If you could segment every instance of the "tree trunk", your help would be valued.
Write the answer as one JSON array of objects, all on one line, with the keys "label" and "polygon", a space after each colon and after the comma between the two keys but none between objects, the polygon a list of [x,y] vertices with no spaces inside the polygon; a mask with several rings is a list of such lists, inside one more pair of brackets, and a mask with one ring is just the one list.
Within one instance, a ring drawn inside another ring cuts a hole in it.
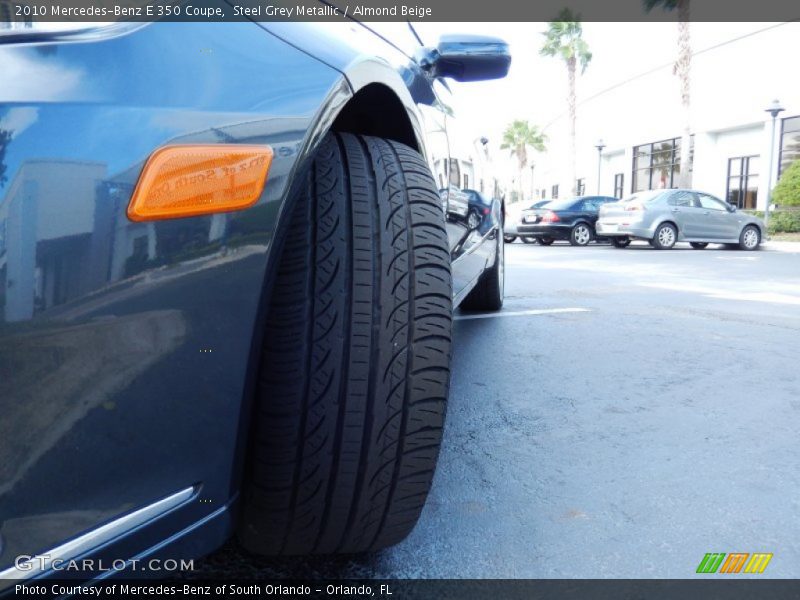
[{"label": "tree trunk", "polygon": [[566,189],[571,191],[571,196],[577,195],[576,184],[576,58],[573,57],[567,60],[568,74],[568,97],[570,150],[568,179]]},{"label": "tree trunk", "polygon": [[690,29],[690,0],[678,0],[678,58],[675,65],[675,73],[679,76],[683,122],[683,129],[681,141],[680,162],[680,175],[678,179],[678,186],[682,188],[691,188],[690,169],[691,124],[690,105],[690,78],[691,56]]},{"label": "tree trunk", "polygon": [[524,169],[527,164],[527,149],[525,144],[521,144],[518,149],[517,153],[518,159],[518,168],[519,172],[518,177],[518,200],[522,202],[524,198],[523,195],[523,177]]}]

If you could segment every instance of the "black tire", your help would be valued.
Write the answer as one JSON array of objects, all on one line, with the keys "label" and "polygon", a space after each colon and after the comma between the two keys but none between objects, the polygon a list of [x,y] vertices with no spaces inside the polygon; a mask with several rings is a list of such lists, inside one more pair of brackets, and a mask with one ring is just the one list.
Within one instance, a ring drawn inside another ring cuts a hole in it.
[{"label": "black tire", "polygon": [[379,138],[346,134],[329,134],[322,142],[296,203],[282,254],[267,319],[238,536],[245,549],[264,555],[352,553],[379,549],[401,541],[415,526],[430,488],[441,442],[449,383],[452,307],[450,263],[444,218],[434,181],[421,155],[406,146]]},{"label": "black tire", "polygon": [[536,244],[537,240],[535,237],[528,236],[524,236],[520,239],[526,244]]},{"label": "black tire", "polygon": [[588,223],[580,222],[573,227],[570,233],[569,241],[572,246],[587,246],[594,237],[594,230]]},{"label": "black tire", "polygon": [[659,250],[664,250],[671,249],[676,243],[678,234],[675,226],[670,223],[662,223],[656,230],[652,242],[653,247]]},{"label": "black tire", "polygon": [[470,209],[467,219],[467,225],[470,230],[475,230],[480,226],[481,222],[481,217],[478,212],[474,209]]},{"label": "black tire", "polygon": [[497,235],[497,244],[495,261],[493,266],[482,274],[478,283],[461,303],[461,309],[469,311],[496,311],[502,308],[504,297],[504,244],[500,242],[501,237]]},{"label": "black tire", "polygon": [[706,248],[709,244],[706,242],[690,242],[691,247],[695,249],[701,250]]},{"label": "black tire", "polygon": [[539,244],[545,246],[549,246],[553,244],[554,240],[553,238],[547,237],[538,237],[537,240]]},{"label": "black tire", "polygon": [[517,238],[517,236],[504,234],[503,237],[505,243],[513,243]]},{"label": "black tire", "polygon": [[761,231],[756,225],[746,225],[740,234],[739,243],[739,248],[743,250],[750,251],[756,250],[759,248],[761,241]]},{"label": "black tire", "polygon": [[614,247],[619,248],[625,248],[630,245],[631,241],[630,238],[621,236],[615,236],[611,238],[611,242]]}]

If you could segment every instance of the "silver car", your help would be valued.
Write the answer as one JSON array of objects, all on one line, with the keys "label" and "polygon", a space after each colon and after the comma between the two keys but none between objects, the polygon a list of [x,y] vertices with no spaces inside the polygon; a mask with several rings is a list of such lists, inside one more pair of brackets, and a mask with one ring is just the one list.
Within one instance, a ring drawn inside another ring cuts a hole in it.
[{"label": "silver car", "polygon": [[689,242],[693,248],[702,249],[710,243],[733,244],[744,250],[757,250],[764,236],[765,230],[763,222],[756,217],[738,212],[735,207],[707,193],[684,189],[640,191],[620,201],[602,206],[596,226],[596,235],[610,238],[615,246],[624,248],[634,239],[648,240],[656,249],[670,249],[679,241]]}]

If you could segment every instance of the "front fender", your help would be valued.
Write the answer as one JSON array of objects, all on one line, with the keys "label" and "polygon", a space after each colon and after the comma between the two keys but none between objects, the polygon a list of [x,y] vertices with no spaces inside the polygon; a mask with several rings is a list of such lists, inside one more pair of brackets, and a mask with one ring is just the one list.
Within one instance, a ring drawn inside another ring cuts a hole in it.
[{"label": "front fender", "polygon": [[[146,535],[149,540],[167,537],[225,506],[236,490],[248,382],[252,380],[251,352],[258,329],[264,289],[294,177],[352,91],[340,72],[249,22],[234,23],[156,23],[114,39],[41,45],[0,44],[0,129],[11,133],[2,158],[8,180],[0,190],[0,475],[0,517],[4,539],[0,552],[0,568],[13,562],[12,552],[45,550],[121,514],[192,486],[204,499],[178,508]],[[267,183],[257,204],[243,212],[134,224],[125,211],[146,157],[159,146],[178,143],[269,143],[275,154]],[[134,544],[115,557],[126,558],[142,550]]]}]

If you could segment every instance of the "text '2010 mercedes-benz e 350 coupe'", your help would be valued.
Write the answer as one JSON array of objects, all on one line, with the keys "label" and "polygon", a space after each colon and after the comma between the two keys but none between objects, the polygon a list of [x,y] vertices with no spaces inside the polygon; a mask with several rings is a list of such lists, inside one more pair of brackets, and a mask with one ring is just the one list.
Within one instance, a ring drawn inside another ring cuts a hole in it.
[{"label": "text '2010 mercedes-benz e 350 coupe'", "polygon": [[245,23],[161,23],[76,29],[0,28],[0,536],[0,574],[4,580],[53,576],[35,557],[119,559],[202,556],[235,534],[247,549],[262,554],[349,553],[379,549],[402,540],[415,525],[432,482],[447,407],[453,309],[498,310],[503,302],[502,204],[496,195],[483,193],[479,218],[461,216],[438,191],[459,159],[446,80],[466,81],[504,77],[511,61],[506,43],[489,37],[446,36],[426,47],[407,23],[378,35],[366,24]]}]

